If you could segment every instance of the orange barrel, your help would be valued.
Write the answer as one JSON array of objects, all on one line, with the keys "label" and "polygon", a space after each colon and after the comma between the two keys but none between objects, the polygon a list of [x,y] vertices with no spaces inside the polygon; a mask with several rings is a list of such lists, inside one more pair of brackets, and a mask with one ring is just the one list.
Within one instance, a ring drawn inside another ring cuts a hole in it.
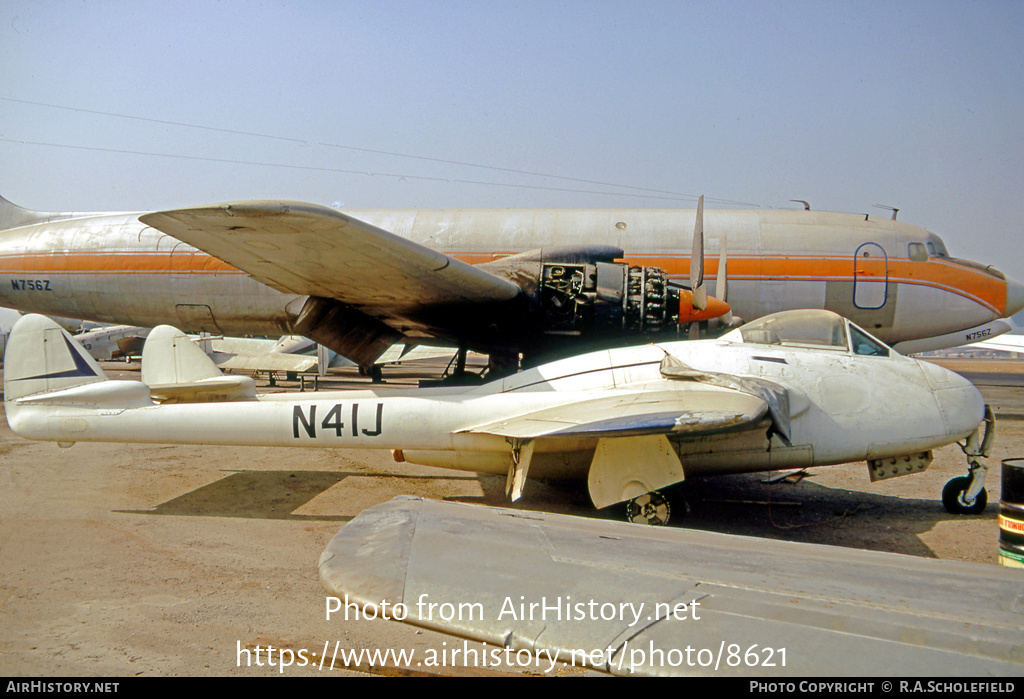
[{"label": "orange barrel", "polygon": [[1000,551],[1000,564],[1009,567],[1024,568],[1024,457],[1002,460],[1002,479],[999,517],[1000,537],[999,541]]}]

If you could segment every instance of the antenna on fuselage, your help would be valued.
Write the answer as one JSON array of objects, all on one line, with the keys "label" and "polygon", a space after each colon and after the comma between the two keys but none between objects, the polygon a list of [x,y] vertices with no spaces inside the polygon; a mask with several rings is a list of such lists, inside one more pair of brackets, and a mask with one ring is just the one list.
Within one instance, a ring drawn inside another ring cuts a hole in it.
[{"label": "antenna on fuselage", "polygon": [[810,211],[811,209],[809,202],[808,202],[804,200],[799,200],[791,199],[790,201],[803,204],[805,212],[806,211]]},{"label": "antenna on fuselage", "polygon": [[898,208],[886,205],[875,204],[874,207],[892,211],[891,220],[895,221],[897,218],[897,214],[899,210]]}]

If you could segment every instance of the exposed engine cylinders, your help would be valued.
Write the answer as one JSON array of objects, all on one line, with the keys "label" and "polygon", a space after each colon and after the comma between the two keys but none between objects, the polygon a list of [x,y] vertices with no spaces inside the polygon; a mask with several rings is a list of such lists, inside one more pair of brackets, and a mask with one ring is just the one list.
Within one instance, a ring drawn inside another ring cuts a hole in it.
[{"label": "exposed engine cylinders", "polygon": [[543,263],[539,287],[540,303],[543,310],[543,333],[548,334],[577,334],[597,337],[616,335],[641,335],[675,329],[678,322],[679,292],[668,284],[668,275],[660,268],[631,266],[619,263],[596,262],[572,264],[558,263]]}]

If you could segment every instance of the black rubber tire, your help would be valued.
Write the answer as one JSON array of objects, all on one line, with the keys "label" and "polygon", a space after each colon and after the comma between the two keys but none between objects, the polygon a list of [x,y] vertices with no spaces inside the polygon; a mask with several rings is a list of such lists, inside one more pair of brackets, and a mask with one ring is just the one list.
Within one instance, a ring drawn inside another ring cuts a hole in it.
[{"label": "black rubber tire", "polygon": [[972,504],[966,506],[961,499],[970,484],[971,478],[967,476],[950,479],[942,490],[942,499],[945,509],[952,514],[981,514],[987,506],[987,493],[983,488],[979,493]]}]

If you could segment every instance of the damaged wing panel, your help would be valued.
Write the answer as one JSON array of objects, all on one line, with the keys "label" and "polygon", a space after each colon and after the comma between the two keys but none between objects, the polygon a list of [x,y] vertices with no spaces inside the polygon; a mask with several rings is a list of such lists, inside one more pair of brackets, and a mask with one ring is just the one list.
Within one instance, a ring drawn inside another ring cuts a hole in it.
[{"label": "damaged wing panel", "polygon": [[774,382],[758,377],[743,376],[694,370],[672,355],[667,355],[661,363],[660,372],[666,379],[684,381],[690,381],[734,390],[757,397],[764,401],[767,411],[771,414],[774,430],[788,445],[791,435],[791,417],[790,394],[788,389]]}]

